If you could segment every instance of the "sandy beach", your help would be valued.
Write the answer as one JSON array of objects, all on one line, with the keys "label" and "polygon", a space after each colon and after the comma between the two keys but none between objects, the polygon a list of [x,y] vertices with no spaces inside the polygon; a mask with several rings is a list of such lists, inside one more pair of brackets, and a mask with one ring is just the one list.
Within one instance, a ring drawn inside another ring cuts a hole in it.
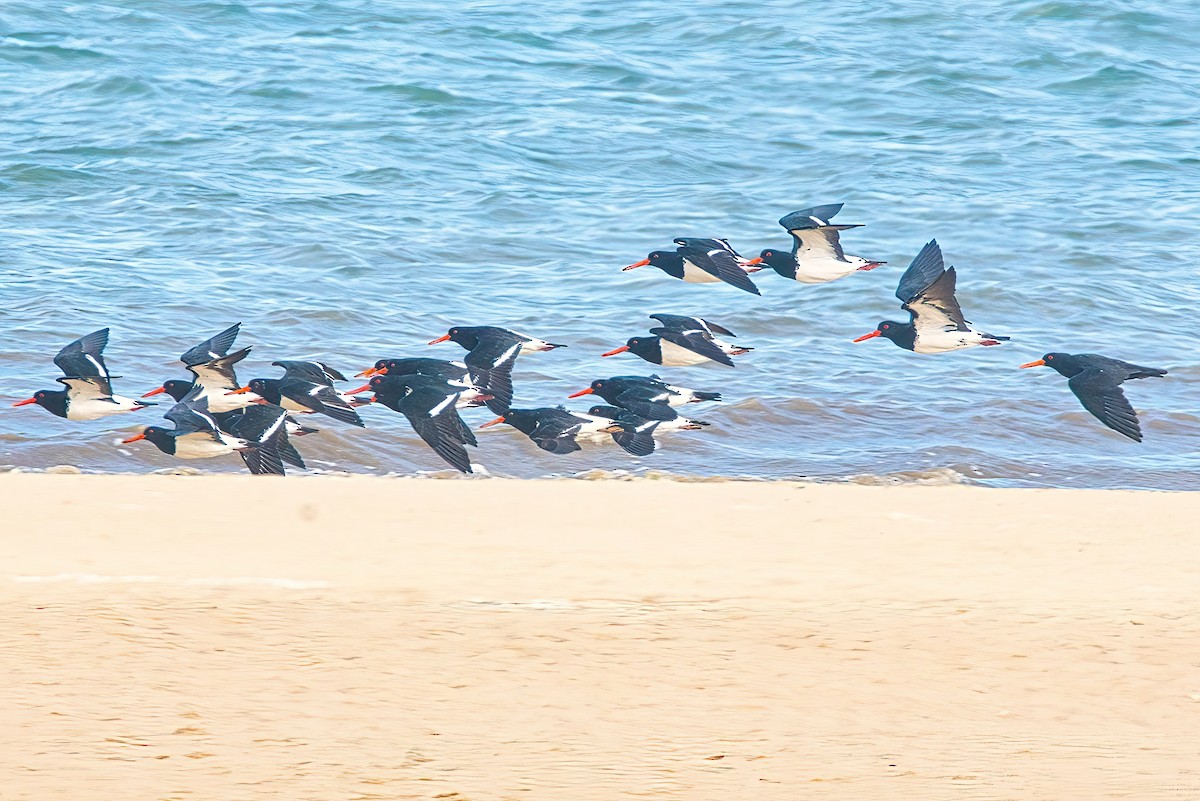
[{"label": "sandy beach", "polygon": [[3,545],[0,753],[5,799],[289,799],[418,799],[563,801],[567,799],[1183,799],[1200,797],[1200,628],[1195,617],[1200,555],[1195,542],[1200,496],[1190,494],[929,487],[810,486],[784,483],[555,482],[20,475],[0,476],[8,523]]}]

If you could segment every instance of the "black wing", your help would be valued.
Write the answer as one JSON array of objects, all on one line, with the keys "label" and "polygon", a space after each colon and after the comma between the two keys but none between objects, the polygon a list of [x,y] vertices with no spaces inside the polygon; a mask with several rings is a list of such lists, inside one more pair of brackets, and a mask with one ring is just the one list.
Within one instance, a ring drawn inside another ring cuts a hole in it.
[{"label": "black wing", "polygon": [[511,372],[524,340],[509,332],[503,331],[494,336],[483,338],[476,347],[466,354],[464,360],[472,383],[478,388],[494,396],[486,405],[497,414],[503,414],[510,408],[513,396]]},{"label": "black wing", "polygon": [[660,313],[648,315],[651,319],[655,319],[662,323],[665,328],[676,330],[701,329],[713,334],[737,337],[734,333],[720,325],[701,318]]},{"label": "black wing", "polygon": [[652,435],[653,429],[648,431],[636,432],[623,431],[612,434],[613,439],[622,449],[634,456],[647,456],[654,452],[656,443]]},{"label": "black wing", "polygon": [[306,469],[306,465],[301,455],[291,442],[285,432],[277,443],[277,450],[282,461],[301,469]]},{"label": "black wing", "polygon": [[112,378],[104,362],[102,354],[108,342],[110,328],[104,328],[87,335],[69,344],[60,350],[53,360],[67,377],[95,377]]},{"label": "black wing", "polygon": [[677,248],[677,252],[698,268],[738,288],[760,296],[760,291],[742,268],[733,254],[727,249],[715,240],[695,239],[675,240],[686,243]]},{"label": "black wing", "polygon": [[304,467],[303,461],[287,439],[286,427],[287,411],[275,404],[255,404],[245,409],[241,415],[230,419],[230,430],[233,434],[254,444],[255,448],[241,454],[252,474],[285,475],[284,461]]},{"label": "black wing", "polygon": [[925,245],[906,270],[899,281],[896,297],[904,304],[912,303],[944,275],[945,271],[942,253],[936,240],[932,240]]},{"label": "black wing", "polygon": [[[472,473],[469,455],[465,449],[462,434],[465,425],[451,406],[435,417],[405,414],[405,415],[416,432],[436,453],[457,470],[466,473]],[[447,412],[453,416],[454,420],[449,419]]]},{"label": "black wing", "polygon": [[273,447],[268,444],[256,447],[238,452],[252,475],[285,475],[286,473],[280,453]]},{"label": "black wing", "polygon": [[285,425],[288,412],[275,404],[253,404],[243,410],[242,414],[230,419],[229,428],[234,435],[254,443],[264,443],[277,438],[280,433],[286,434]]},{"label": "black wing", "polygon": [[280,383],[280,393],[298,404],[341,421],[360,427],[366,426],[356,411],[343,400],[331,386],[300,379],[287,379]]},{"label": "black wing", "polygon": [[645,395],[635,389],[630,389],[620,394],[614,401],[617,405],[639,416],[649,420],[668,421],[675,419],[680,415],[666,402],[648,400]]},{"label": "black wing", "polygon": [[967,321],[955,296],[956,272],[951,266],[921,294],[911,302],[903,304],[902,308],[912,314],[914,324],[919,328],[965,331],[971,330]]},{"label": "black wing", "polygon": [[537,424],[528,436],[539,448],[555,454],[565,454],[581,450],[576,437],[584,421],[564,409],[543,409],[537,419]]},{"label": "black wing", "polygon": [[218,359],[225,356],[239,334],[241,323],[237,323],[205,341],[193,347],[180,356],[180,361],[188,368]]},{"label": "black wing", "polygon": [[651,328],[650,333],[659,336],[663,339],[710,359],[729,366],[735,366],[731,358],[720,349],[705,332],[700,330],[676,331],[664,328]]},{"label": "black wing", "polygon": [[164,418],[174,423],[177,437],[195,433],[208,433],[214,441],[222,442],[217,421],[208,412],[208,403],[206,398],[195,401],[177,403],[164,413]]},{"label": "black wing", "polygon": [[251,347],[246,347],[231,354],[203,362],[188,365],[187,369],[195,376],[195,383],[214,393],[220,391],[228,391],[239,388],[234,367],[250,353]]},{"label": "black wing", "polygon": [[464,358],[464,363],[469,367],[492,369],[506,365],[511,366],[515,360],[525,339],[509,332],[488,337],[481,337],[476,347],[468,352]]},{"label": "black wing", "polygon": [[[790,232],[829,226],[831,219],[839,213],[844,203],[821,205],[792,212],[780,218],[778,223]],[[856,226],[844,226],[848,228]]]},{"label": "black wing", "polygon": [[272,362],[272,366],[278,366],[284,369],[285,373],[284,378],[289,379],[294,378],[309,381],[320,384],[331,384],[335,381],[343,381],[347,380],[343,374],[323,363],[316,361],[281,360]]},{"label": "black wing", "polygon": [[1108,427],[1138,442],[1143,441],[1137,416],[1120,387],[1124,376],[1105,369],[1089,368],[1069,379],[1068,386],[1081,402],[1083,407]]}]

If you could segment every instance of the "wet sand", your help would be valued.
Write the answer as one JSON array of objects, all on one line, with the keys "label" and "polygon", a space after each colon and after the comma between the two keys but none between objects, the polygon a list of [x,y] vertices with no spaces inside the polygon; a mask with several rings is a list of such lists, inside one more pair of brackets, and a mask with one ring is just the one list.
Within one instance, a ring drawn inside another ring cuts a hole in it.
[{"label": "wet sand", "polygon": [[1195,616],[1200,574],[1200,494],[724,483],[132,477],[0,475],[6,516],[0,593],[0,757],[5,799],[313,799],[689,799],[1180,799],[1200,797],[1200,627]]}]

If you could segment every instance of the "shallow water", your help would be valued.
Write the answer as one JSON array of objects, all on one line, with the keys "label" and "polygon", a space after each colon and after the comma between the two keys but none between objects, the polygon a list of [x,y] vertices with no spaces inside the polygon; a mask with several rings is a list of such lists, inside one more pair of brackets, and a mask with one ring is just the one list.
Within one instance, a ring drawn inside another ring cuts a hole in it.
[{"label": "shallow water", "polygon": [[[909,0],[865,0],[836,8],[718,2],[592,4],[289,2],[175,2],[109,5],[8,2],[0,19],[0,220],[3,267],[0,396],[14,401],[54,382],[53,352],[78,335],[111,324],[109,359],[123,394],[138,394],[182,373],[177,354],[236,320],[246,323],[240,344],[256,345],[240,376],[275,375],[274,358],[318,357],[353,372],[386,355],[461,355],[456,345],[424,346],[453,323],[504,325],[571,346],[517,362],[517,405],[554,405],[595,377],[653,371],[636,357],[598,357],[646,327],[648,312],[700,314],[726,324],[757,349],[737,367],[662,368],[670,381],[725,393],[726,404],[688,407],[713,427],[671,437],[653,458],[637,461],[612,448],[559,457],[541,453],[513,430],[483,431],[477,460],[493,473],[520,476],[645,469],[688,475],[773,477],[950,476],[997,485],[1193,488],[1200,477],[1200,373],[1194,342],[1200,130],[1200,12],[1193,3],[983,2],[950,16]],[[760,274],[761,299],[724,286],[687,286],[651,269],[625,274],[618,269],[681,235],[728,236],[743,253],[789,244],[776,218],[803,205],[846,201],[840,220],[869,224],[844,236],[847,251],[890,261],[888,267],[817,287]],[[900,269],[934,236],[959,270],[960,298],[971,320],[1015,339],[1010,345],[931,357],[850,339],[901,313],[892,294]],[[71,424],[37,409],[0,409],[0,462],[34,468],[69,462],[88,470],[240,469],[236,458],[178,463],[152,449],[113,446],[150,415]],[[1170,369],[1170,378],[1126,385],[1147,436],[1140,446],[1106,430],[1082,410],[1056,373],[1015,369],[1048,350],[1093,351]],[[369,407],[365,432],[330,421],[300,447],[316,468],[381,473],[443,468],[393,412]]]}]

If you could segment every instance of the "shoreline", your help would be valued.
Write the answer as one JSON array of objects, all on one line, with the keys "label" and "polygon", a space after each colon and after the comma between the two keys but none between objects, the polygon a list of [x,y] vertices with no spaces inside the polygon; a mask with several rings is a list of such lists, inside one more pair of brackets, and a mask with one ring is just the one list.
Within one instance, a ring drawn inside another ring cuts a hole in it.
[{"label": "shoreline", "polygon": [[0,578],[7,713],[0,721],[0,751],[14,798],[38,798],[68,788],[78,797],[287,799],[302,798],[593,799],[866,798],[1177,797],[1200,794],[1189,745],[1200,705],[1194,653],[1200,550],[1193,545],[1200,495],[1192,493],[674,481],[399,481],[373,477],[302,483],[237,476],[91,476],[12,474],[0,477],[11,521]]}]

